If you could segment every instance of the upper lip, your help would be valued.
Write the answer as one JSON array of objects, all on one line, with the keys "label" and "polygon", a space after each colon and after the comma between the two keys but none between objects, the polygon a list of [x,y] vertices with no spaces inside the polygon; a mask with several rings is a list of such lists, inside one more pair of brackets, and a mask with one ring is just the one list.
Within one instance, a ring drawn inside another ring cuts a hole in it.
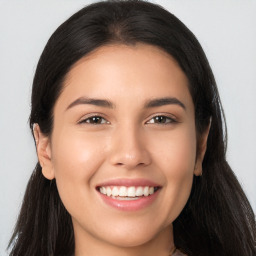
[{"label": "upper lip", "polygon": [[137,179],[124,179],[120,178],[122,179],[114,179],[103,182],[97,185],[96,187],[116,186],[124,186],[128,187],[133,186],[139,187],[138,186],[160,187],[160,185],[153,181],[146,179],[141,179],[143,178]]}]

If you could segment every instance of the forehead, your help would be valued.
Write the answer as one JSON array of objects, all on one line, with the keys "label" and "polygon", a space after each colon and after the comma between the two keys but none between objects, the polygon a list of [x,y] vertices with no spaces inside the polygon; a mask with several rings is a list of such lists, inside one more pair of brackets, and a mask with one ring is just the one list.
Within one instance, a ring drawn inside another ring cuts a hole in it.
[{"label": "forehead", "polygon": [[191,105],[191,99],[188,87],[188,80],[186,76],[179,66],[175,59],[167,53],[157,47],[145,44],[137,44],[132,46],[124,45],[109,45],[100,47],[75,63],[67,75],[64,84],[64,88],[59,100],[63,103],[79,97],[86,97],[107,98],[122,103],[130,96],[136,97],[140,101],[158,97],[173,96],[181,98]]},{"label": "forehead", "polygon": [[[158,47],[151,45],[140,43],[133,45],[113,44],[102,46],[89,53],[89,54],[77,61],[72,67],[66,76],[65,82],[66,86],[70,80],[74,78],[81,70],[89,72],[93,69],[97,69],[102,75],[107,74],[108,71],[115,66],[119,66],[127,75],[130,72],[135,72],[137,69],[136,75],[140,74],[138,73],[145,74],[141,71],[149,71],[153,72],[155,71],[159,72],[161,67],[163,74],[167,69],[168,72],[172,71],[172,77],[182,76],[186,81],[187,79],[185,75],[180,68],[178,62],[169,54],[163,50]],[[103,69],[99,68],[103,67]]]}]

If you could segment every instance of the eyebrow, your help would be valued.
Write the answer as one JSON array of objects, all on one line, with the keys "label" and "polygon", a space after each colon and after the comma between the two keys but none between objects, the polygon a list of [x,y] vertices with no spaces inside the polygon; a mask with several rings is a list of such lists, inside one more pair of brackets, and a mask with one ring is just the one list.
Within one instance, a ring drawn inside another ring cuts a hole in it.
[{"label": "eyebrow", "polygon": [[177,105],[181,107],[185,110],[186,110],[186,108],[185,106],[181,101],[174,97],[167,97],[165,98],[160,98],[154,99],[147,101],[144,107],[146,108],[161,107],[159,106],[170,105]]},{"label": "eyebrow", "polygon": [[79,98],[74,101],[68,106],[66,110],[67,110],[77,105],[84,104],[94,105],[97,106],[109,108],[114,108],[114,104],[107,100],[103,99],[97,99],[91,98],[81,97]]},{"label": "eyebrow", "polygon": [[[108,100],[104,99],[99,99],[83,97],[80,97],[74,101],[68,106],[66,110],[78,105],[85,104],[93,105],[103,107],[110,108],[114,108],[115,106],[113,103]],[[149,108],[158,107],[166,105],[177,105],[181,107],[185,110],[186,110],[186,108],[184,104],[181,101],[174,97],[166,97],[164,98],[158,98],[150,100],[149,100],[144,104],[144,108]]]}]

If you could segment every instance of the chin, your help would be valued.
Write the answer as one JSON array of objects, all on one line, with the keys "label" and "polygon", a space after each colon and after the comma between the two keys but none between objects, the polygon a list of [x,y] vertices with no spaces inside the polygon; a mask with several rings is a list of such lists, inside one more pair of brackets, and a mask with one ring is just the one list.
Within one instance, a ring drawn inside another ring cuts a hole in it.
[{"label": "chin", "polygon": [[125,248],[141,246],[148,243],[149,241],[153,239],[154,236],[149,236],[149,234],[144,233],[136,234],[133,232],[130,233],[124,236],[120,236],[114,237],[113,238],[109,243],[119,247],[127,247]]},{"label": "chin", "polygon": [[166,230],[169,234],[171,229],[169,226],[165,229],[159,229],[155,228],[150,225],[144,226],[146,227],[138,226],[135,227],[133,226],[126,229],[121,229],[119,228],[115,233],[115,230],[113,230],[111,236],[107,236],[106,238],[108,242],[109,243],[119,247],[135,247],[144,245],[148,243],[152,240],[157,239],[157,237],[161,237],[162,235],[166,235]]}]

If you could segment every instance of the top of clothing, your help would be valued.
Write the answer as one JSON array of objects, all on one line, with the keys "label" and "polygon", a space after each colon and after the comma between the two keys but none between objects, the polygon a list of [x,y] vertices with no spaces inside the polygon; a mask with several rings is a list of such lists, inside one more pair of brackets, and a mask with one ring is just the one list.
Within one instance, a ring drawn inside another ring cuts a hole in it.
[{"label": "top of clothing", "polygon": [[174,253],[173,252],[172,256],[188,256],[182,253],[177,249],[176,249]]}]

